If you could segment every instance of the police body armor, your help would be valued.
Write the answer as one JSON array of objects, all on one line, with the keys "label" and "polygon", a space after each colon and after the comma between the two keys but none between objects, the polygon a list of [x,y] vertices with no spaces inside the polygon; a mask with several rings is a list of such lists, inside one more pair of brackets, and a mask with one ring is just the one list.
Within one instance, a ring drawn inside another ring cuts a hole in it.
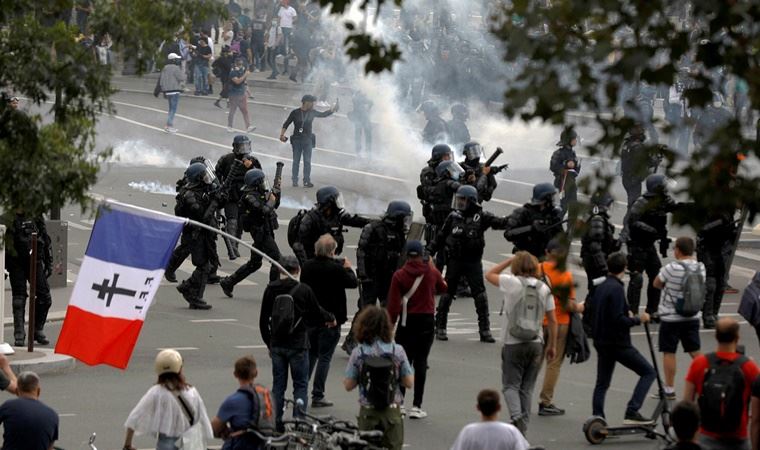
[{"label": "police body armor", "polygon": [[629,226],[630,234],[629,245],[640,246],[647,246],[652,244],[656,241],[667,237],[667,214],[675,209],[676,204],[670,196],[661,194],[653,194],[647,193],[638,199],[632,206],[629,217]]},{"label": "police body armor", "polygon": [[400,258],[405,242],[405,237],[402,231],[397,231],[382,219],[368,224],[362,232],[357,249],[357,276],[361,279],[371,279],[383,286],[389,286],[392,275],[399,266]]},{"label": "police body armor", "polygon": [[484,232],[487,226],[483,220],[483,212],[479,211],[471,215],[462,215],[459,211],[455,211],[448,217],[451,222],[450,227],[451,233],[445,238],[445,245],[448,258],[456,260],[477,261],[481,260],[485,244]]},{"label": "police body armor", "polygon": [[441,226],[453,209],[451,207],[453,197],[460,185],[459,182],[446,178],[438,178],[431,190],[431,196],[430,201],[432,209],[432,223],[436,225]]},{"label": "police body armor", "polygon": [[592,214],[587,221],[587,229],[581,239],[582,245],[580,254],[582,259],[584,268],[590,277],[590,283],[595,278],[607,275],[607,269],[606,258],[611,254],[619,250],[620,246],[614,235],[615,227],[609,222],[609,216],[605,213],[599,213],[597,214]]},{"label": "police body armor", "polygon": [[243,231],[250,232],[255,236],[261,234],[268,236],[274,237],[274,232],[279,228],[278,217],[276,211],[280,201],[280,195],[278,195],[275,204],[270,206],[267,200],[268,192],[248,191],[243,194],[239,204],[241,215],[241,227]]}]

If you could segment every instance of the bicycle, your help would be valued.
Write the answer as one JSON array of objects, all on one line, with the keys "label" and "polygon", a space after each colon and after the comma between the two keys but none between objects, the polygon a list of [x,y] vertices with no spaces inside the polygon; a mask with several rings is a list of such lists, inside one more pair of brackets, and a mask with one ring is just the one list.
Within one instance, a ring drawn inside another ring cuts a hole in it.
[{"label": "bicycle", "polygon": [[382,450],[383,448],[380,443],[383,437],[383,432],[378,430],[361,431],[355,423],[330,416],[314,416],[303,411],[303,404],[299,401],[286,400],[286,404],[291,404],[294,408],[303,418],[297,417],[283,423],[291,427],[292,432],[298,434],[308,446],[304,447],[297,447],[298,449],[321,450]]}]

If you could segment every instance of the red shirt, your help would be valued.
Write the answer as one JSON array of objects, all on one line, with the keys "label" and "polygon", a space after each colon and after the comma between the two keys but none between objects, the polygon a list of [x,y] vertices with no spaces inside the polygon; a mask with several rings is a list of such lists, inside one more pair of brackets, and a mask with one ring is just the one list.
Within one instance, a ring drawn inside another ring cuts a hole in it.
[{"label": "red shirt", "polygon": [[[749,404],[752,384],[760,373],[760,368],[749,358],[746,363],[743,364],[742,369],[745,379],[744,394],[743,392],[744,405],[741,423],[735,432],[726,434],[720,434],[707,431],[700,427],[700,433],[716,439],[726,438],[743,440],[748,438],[748,418]],[[707,358],[704,354],[695,358],[692,362],[685,380],[695,385],[695,392],[697,397],[701,395],[704,376],[709,367]],[[729,361],[733,361],[740,356],[738,353],[732,353],[716,352],[717,356],[721,359]]]},{"label": "red shirt", "polygon": [[409,292],[417,277],[423,276],[422,280],[414,294],[409,300],[407,307],[407,314],[435,314],[435,295],[446,293],[447,286],[441,274],[434,266],[422,261],[408,261],[404,266],[396,271],[393,275],[387,299],[387,310],[394,325],[402,311],[402,297]]}]

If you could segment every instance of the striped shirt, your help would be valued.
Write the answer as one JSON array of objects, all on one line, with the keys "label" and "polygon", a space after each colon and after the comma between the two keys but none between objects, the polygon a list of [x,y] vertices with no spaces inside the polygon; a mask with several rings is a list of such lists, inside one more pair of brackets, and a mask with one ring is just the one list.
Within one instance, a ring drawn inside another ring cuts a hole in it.
[{"label": "striped shirt", "polygon": [[659,278],[664,282],[664,287],[661,294],[661,299],[658,310],[661,320],[667,322],[674,322],[692,320],[698,320],[701,316],[701,312],[691,317],[684,317],[676,313],[676,301],[683,297],[682,288],[682,284],[685,273],[685,269],[682,264],[687,264],[692,271],[698,269],[704,279],[706,275],[705,265],[693,259],[687,259],[671,262],[663,267],[658,274]]}]

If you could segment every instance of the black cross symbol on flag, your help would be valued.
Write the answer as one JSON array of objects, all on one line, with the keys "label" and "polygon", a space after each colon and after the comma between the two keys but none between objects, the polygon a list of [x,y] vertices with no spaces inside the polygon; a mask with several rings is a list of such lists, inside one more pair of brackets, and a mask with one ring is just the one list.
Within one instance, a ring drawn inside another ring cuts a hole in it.
[{"label": "black cross symbol on flag", "polygon": [[123,295],[133,297],[136,295],[137,291],[117,287],[117,283],[119,278],[119,274],[115,272],[113,281],[109,287],[109,279],[104,279],[102,284],[93,283],[91,289],[98,292],[97,298],[101,300],[106,299],[107,295],[106,306],[109,308],[114,295]]}]

